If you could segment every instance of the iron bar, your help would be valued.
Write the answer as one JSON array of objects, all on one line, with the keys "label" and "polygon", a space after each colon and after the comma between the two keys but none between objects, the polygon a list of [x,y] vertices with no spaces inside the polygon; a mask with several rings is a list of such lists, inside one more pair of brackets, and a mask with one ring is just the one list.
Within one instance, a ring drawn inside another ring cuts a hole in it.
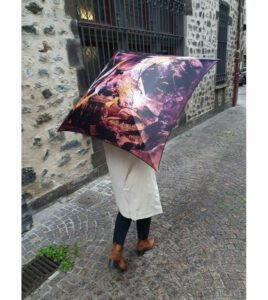
[{"label": "iron bar", "polygon": [[[94,77],[95,78],[97,74],[96,73],[94,58],[94,53],[92,44],[91,35],[91,31],[89,27],[88,28],[89,42],[89,46],[91,58],[91,64],[93,65]],[[96,50],[96,47],[95,48]]]},{"label": "iron bar", "polygon": [[95,43],[96,47],[96,53],[98,61],[98,66],[99,68],[98,73],[99,73],[101,69],[101,65],[99,55],[98,38],[97,40],[96,28],[94,28]]},{"label": "iron bar", "polygon": [[93,0],[91,0],[91,4],[92,16],[92,21],[96,20],[97,16],[96,18],[96,13],[95,8],[93,4]]},{"label": "iron bar", "polygon": [[98,14],[98,22],[101,23],[100,16],[100,11],[99,0],[97,0]]},{"label": "iron bar", "polygon": [[103,0],[102,3],[103,3],[103,7],[104,17],[105,24],[107,24],[106,12],[105,9],[106,5],[105,4],[105,0]]},{"label": "iron bar", "polygon": [[[87,57],[86,48],[84,47],[82,47],[82,50],[84,61],[85,66],[86,70],[87,79],[90,80],[90,75],[88,65],[88,61]],[[82,36],[82,43],[85,44],[84,28],[81,28]]]}]

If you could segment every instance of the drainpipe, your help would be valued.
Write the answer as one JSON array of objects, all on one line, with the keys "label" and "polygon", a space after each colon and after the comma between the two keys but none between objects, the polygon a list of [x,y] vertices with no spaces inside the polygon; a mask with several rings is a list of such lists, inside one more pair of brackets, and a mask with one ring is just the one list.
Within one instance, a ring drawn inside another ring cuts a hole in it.
[{"label": "drainpipe", "polygon": [[232,105],[233,107],[236,106],[237,102],[238,86],[239,67],[240,48],[240,29],[241,11],[241,0],[239,0],[238,7],[238,13],[237,32],[237,43],[235,57],[235,71],[234,84],[233,101]]}]

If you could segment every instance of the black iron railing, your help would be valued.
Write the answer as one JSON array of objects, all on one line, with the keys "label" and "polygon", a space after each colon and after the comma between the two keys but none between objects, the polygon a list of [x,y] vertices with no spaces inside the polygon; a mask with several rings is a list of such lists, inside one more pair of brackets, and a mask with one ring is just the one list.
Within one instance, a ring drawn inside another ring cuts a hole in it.
[{"label": "black iron railing", "polygon": [[79,31],[87,76],[89,84],[93,81],[104,66],[117,50],[121,49],[151,53],[167,50],[168,54],[183,55],[183,16],[184,0],[85,0],[76,0],[77,7]]}]

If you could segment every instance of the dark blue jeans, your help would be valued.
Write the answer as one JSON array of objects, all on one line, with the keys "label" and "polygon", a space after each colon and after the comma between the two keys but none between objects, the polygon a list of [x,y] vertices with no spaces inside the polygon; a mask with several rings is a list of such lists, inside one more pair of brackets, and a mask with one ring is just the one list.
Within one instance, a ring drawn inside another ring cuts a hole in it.
[{"label": "dark blue jeans", "polygon": [[[115,224],[114,234],[113,238],[113,242],[119,244],[123,246],[128,231],[131,223],[131,219],[125,218],[119,211],[118,213]],[[139,239],[144,240],[148,238],[149,234],[151,219],[151,217],[143,219],[140,219],[136,221],[137,233]]]}]

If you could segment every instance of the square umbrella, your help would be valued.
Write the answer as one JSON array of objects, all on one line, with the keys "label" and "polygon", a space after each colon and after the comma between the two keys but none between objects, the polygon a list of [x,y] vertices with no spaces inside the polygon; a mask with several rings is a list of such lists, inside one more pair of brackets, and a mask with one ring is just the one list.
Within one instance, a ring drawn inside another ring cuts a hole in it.
[{"label": "square umbrella", "polygon": [[158,172],[163,151],[171,130],[194,90],[204,75],[220,60],[216,58],[204,58],[164,55],[118,50],[106,65],[84,95],[74,106],[65,118],[58,131],[70,131],[77,132],[102,139],[103,141],[126,150],[141,159]]}]

